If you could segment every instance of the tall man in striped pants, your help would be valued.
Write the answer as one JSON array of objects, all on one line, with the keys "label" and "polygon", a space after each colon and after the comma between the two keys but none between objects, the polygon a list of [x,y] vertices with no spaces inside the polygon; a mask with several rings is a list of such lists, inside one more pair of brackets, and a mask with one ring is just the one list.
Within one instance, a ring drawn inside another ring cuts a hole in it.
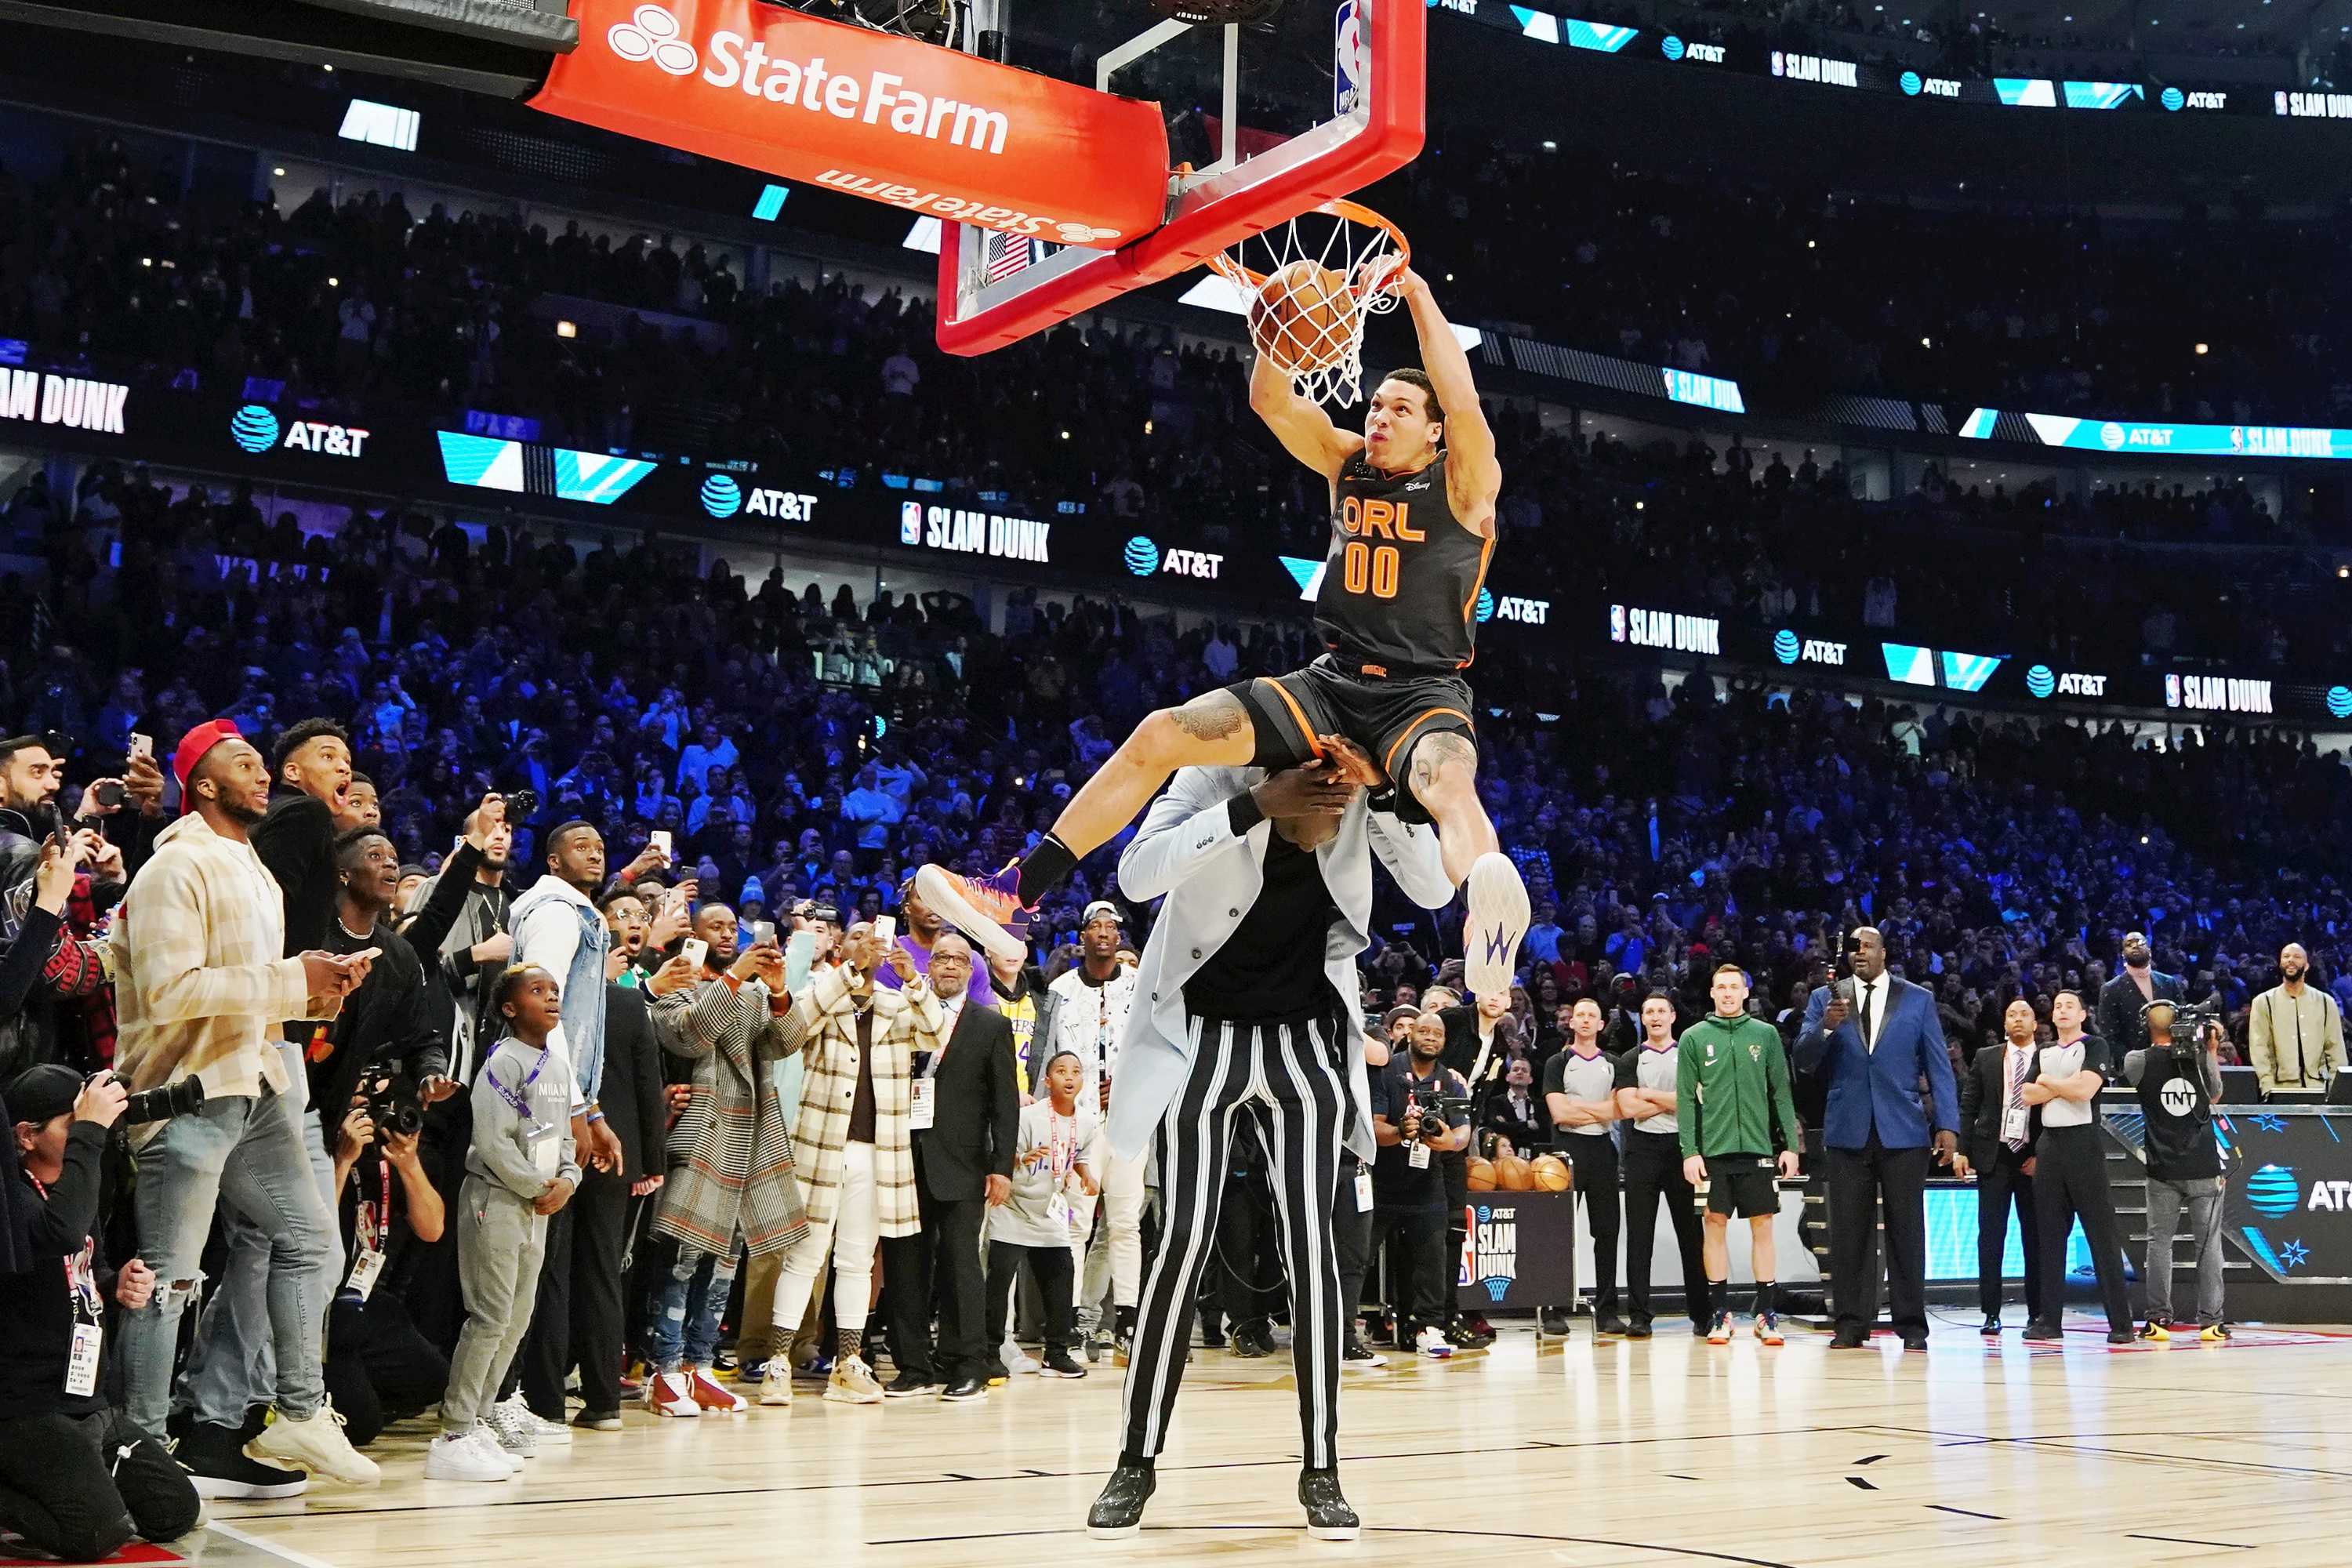
[{"label": "tall man in striped pants", "polygon": [[[1454,894],[1432,831],[1370,810],[1343,765],[1319,761],[1270,774],[1261,768],[1185,767],[1154,805],[1120,860],[1119,887],[1134,901],[1166,897],[1144,954],[1110,1104],[1109,1136],[1120,1157],[1156,1156],[1166,1224],[1141,1291],[1124,1396],[1119,1463],[1087,1516],[1090,1535],[1111,1538],[1134,1533],[1155,1485],[1154,1463],[1167,1438],[1182,1372],[1200,1275],[1210,1259],[1235,1121],[1250,1117],[1266,1152],[1292,1298],[1293,1353],[1304,1440],[1298,1495],[1314,1537],[1353,1540],[1360,1527],[1338,1484],[1336,1453],[1342,1329],[1353,1308],[1342,1303],[1334,1203],[1369,1206],[1359,1182],[1338,1192],[1343,1147],[1369,1164],[1374,1154],[1354,957],[1369,944],[1370,855],[1377,852],[1404,891],[1427,908],[1443,907]],[[1348,745],[1325,736],[1327,752]]]}]

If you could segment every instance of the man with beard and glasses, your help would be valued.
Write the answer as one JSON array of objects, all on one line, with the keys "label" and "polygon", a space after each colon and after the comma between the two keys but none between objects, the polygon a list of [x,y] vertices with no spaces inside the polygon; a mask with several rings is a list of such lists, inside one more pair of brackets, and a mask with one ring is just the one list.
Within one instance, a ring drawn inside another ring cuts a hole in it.
[{"label": "man with beard and glasses", "polygon": [[2279,954],[2280,984],[2256,996],[2249,1016],[2249,1057],[2265,1100],[2281,1091],[2316,1091],[2326,1089],[2347,1064],[2340,1008],[2330,992],[2308,983],[2309,957],[2301,944],[2288,943]]},{"label": "man with beard and glasses", "polygon": [[199,1281],[201,1252],[221,1202],[262,1230],[268,1242],[266,1308],[275,1357],[277,1419],[237,1452],[243,1411],[194,1431],[179,1453],[203,1491],[208,1479],[226,1488],[286,1479],[276,1459],[356,1484],[375,1481],[378,1468],[352,1449],[323,1394],[321,1335],[331,1282],[331,1219],[310,1174],[297,1121],[285,1104],[297,1087],[277,1046],[285,1018],[332,1016],[369,972],[371,959],[314,951],[283,956],[284,901],[248,837],[269,810],[269,773],[261,755],[223,721],[193,730],[173,755],[185,815],[163,831],[114,932],[121,1069],[134,1092],[195,1079],[206,1097],[199,1110],[138,1130],[136,1206],[142,1244],[159,1282],[152,1301],[129,1315],[121,1335],[129,1415],[150,1432],[163,1428],[180,1319]]}]

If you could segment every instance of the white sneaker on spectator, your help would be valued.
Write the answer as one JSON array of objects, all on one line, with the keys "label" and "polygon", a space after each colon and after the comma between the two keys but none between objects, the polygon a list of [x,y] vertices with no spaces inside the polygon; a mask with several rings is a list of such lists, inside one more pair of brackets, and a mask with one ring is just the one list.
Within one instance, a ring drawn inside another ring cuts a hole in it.
[{"label": "white sneaker on spectator", "polygon": [[823,1396],[826,1401],[861,1405],[878,1405],[884,1401],[884,1391],[862,1358],[845,1355],[838,1358]]},{"label": "white sneaker on spectator", "polygon": [[289,1420],[281,1414],[274,1415],[261,1433],[246,1445],[245,1451],[249,1458],[299,1467],[312,1473],[350,1485],[373,1485],[381,1480],[381,1471],[375,1462],[354,1451],[343,1431],[344,1418],[335,1411],[330,1398],[310,1419],[299,1421]]},{"label": "white sneaker on spectator", "polygon": [[562,1423],[546,1421],[530,1409],[522,1394],[519,1391],[500,1405],[511,1406],[522,1419],[530,1423],[540,1447],[568,1447],[574,1441],[570,1428]]},{"label": "white sneaker on spectator", "polygon": [[1454,1352],[1454,1347],[1441,1329],[1432,1324],[1422,1329],[1415,1339],[1415,1350],[1420,1353],[1434,1358],[1450,1358]]},{"label": "white sneaker on spectator", "polygon": [[697,1366],[686,1374],[690,1394],[703,1409],[713,1414],[729,1415],[740,1413],[748,1408],[748,1401],[719,1384],[709,1370]]},{"label": "white sneaker on spectator", "polygon": [[478,1449],[494,1458],[506,1466],[510,1474],[520,1474],[527,1468],[523,1458],[506,1449],[501,1444],[496,1433],[486,1420],[478,1419],[467,1436]]},{"label": "white sneaker on spectator", "polygon": [[535,1457],[538,1447],[538,1436],[528,1410],[512,1402],[492,1404],[485,1415],[483,1422],[500,1447],[509,1454],[524,1458]]},{"label": "white sneaker on spectator", "polygon": [[646,1380],[645,1395],[646,1405],[657,1415],[673,1417],[694,1418],[702,1415],[702,1408],[696,1401],[687,1379],[678,1373],[657,1373]]},{"label": "white sneaker on spectator", "polygon": [[443,1434],[436,1437],[427,1448],[423,1472],[425,1479],[469,1482],[502,1482],[510,1479],[514,1472],[508,1466],[505,1457],[494,1448],[486,1453],[476,1440],[476,1431],[460,1434]]},{"label": "white sneaker on spectator", "polygon": [[1037,1374],[1041,1369],[1041,1363],[1029,1355],[1013,1341],[1008,1338],[1000,1349],[1000,1359],[1010,1372],[1018,1374]]},{"label": "white sneaker on spectator", "polygon": [[760,1385],[759,1404],[768,1407],[790,1407],[793,1397],[792,1370],[786,1357],[777,1356],[770,1360]]}]

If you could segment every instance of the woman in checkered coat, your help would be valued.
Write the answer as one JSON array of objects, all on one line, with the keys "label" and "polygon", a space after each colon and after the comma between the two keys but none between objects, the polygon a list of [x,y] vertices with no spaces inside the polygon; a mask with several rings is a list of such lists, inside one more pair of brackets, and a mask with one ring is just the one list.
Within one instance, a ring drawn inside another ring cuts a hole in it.
[{"label": "woman in checkered coat", "polygon": [[[878,1403],[884,1395],[861,1353],[878,1238],[913,1235],[920,1228],[910,1134],[911,1059],[916,1051],[936,1051],[946,1013],[903,949],[892,944],[886,952],[863,922],[845,933],[842,964],[814,974],[793,1007],[806,1029],[803,1089],[793,1138],[807,1231],[786,1253],[774,1298],[773,1321],[787,1337],[797,1329],[828,1249],[833,1258],[838,1346],[826,1400],[860,1404]],[[790,1404],[790,1370],[782,1357],[772,1359],[760,1396],[763,1405]],[[877,988],[873,976],[887,961],[904,989]]]},{"label": "woman in checkered coat", "polygon": [[656,1375],[647,1381],[647,1404],[658,1413],[676,1416],[742,1408],[743,1400],[709,1376],[719,1319],[738,1268],[739,1246],[755,1257],[781,1254],[802,1237],[805,1228],[786,1108],[780,1104],[771,1064],[803,1049],[810,1021],[785,995],[782,953],[771,945],[732,954],[731,933],[714,928],[702,932],[714,944],[705,970],[698,976],[682,958],[673,960],[647,982],[653,1026],[665,1049],[693,1063],[688,1099],[668,1142],[671,1160],[651,1229],[678,1244],[677,1258],[661,1287],[655,1325]]}]

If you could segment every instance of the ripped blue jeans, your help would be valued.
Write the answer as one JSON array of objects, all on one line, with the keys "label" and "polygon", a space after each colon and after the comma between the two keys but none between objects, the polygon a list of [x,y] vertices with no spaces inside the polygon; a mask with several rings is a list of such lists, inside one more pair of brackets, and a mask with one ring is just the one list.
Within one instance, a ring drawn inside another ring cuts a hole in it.
[{"label": "ripped blue jeans", "polygon": [[732,1249],[723,1258],[681,1244],[668,1274],[658,1280],[656,1290],[653,1340],[656,1372],[663,1373],[677,1373],[685,1364],[709,1369],[716,1352],[721,1320],[738,1269],[739,1255]]}]

